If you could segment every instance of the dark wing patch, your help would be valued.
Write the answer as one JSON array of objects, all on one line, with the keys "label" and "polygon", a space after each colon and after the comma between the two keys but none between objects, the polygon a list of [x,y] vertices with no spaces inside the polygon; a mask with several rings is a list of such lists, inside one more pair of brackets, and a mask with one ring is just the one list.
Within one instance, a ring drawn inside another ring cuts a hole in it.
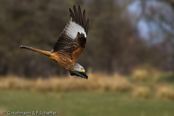
[{"label": "dark wing patch", "polygon": [[70,48],[74,46],[75,45],[75,41],[68,36],[64,33],[62,33],[54,46],[53,51],[53,52],[60,51],[64,51],[68,48]]},{"label": "dark wing patch", "polygon": [[70,71],[70,75],[73,76],[78,76],[83,78],[88,79],[88,77],[85,73],[81,72],[74,71]]},{"label": "dark wing patch", "polygon": [[88,31],[89,19],[87,21],[86,18],[85,9],[83,12],[83,14],[82,14],[80,6],[78,6],[78,11],[74,5],[73,10],[69,9],[70,13],[70,20],[64,30],[61,34],[53,48],[52,52],[56,52],[61,51],[61,52],[70,53],[73,60],[76,60],[85,47],[86,43],[86,35]]},{"label": "dark wing patch", "polygon": [[72,59],[75,61],[76,61],[78,57],[85,47],[86,43],[86,39],[83,34],[78,33],[78,35],[76,39],[77,43],[76,41],[76,49],[73,50],[71,54]]}]

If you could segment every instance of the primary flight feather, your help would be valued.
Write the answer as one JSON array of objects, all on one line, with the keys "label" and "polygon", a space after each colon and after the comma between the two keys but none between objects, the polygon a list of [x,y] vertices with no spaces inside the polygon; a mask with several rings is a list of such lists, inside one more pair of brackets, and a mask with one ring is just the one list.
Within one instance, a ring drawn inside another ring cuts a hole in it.
[{"label": "primary flight feather", "polygon": [[51,59],[55,61],[60,65],[70,72],[71,75],[74,76],[79,76],[83,78],[88,79],[88,77],[85,73],[85,70],[80,64],[76,63],[76,61],[78,57],[81,53],[85,47],[86,43],[86,40],[88,32],[89,23],[89,19],[86,19],[86,14],[84,9],[82,13],[80,6],[78,6],[78,10],[75,5],[73,8],[73,10],[69,9],[70,14],[70,18],[69,21],[65,27],[63,31],[60,35],[52,50],[51,51],[47,51],[41,50],[27,46],[25,46],[21,45],[20,48],[22,48],[30,50],[41,53],[47,56]]}]

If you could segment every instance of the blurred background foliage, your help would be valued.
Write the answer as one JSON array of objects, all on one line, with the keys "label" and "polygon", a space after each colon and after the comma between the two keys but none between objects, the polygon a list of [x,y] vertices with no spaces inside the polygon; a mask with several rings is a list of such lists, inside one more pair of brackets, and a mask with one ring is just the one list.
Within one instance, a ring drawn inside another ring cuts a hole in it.
[{"label": "blurred background foliage", "polygon": [[86,48],[77,61],[84,66],[88,71],[99,72],[103,72],[111,74],[116,72],[122,74],[130,74],[136,67],[147,65],[163,71],[174,71],[174,4],[174,0],[107,0],[109,1],[101,0],[74,0],[72,1],[66,0],[2,0],[0,2],[0,75],[6,75],[10,74],[29,77],[44,76],[63,75],[67,73],[64,69],[54,62],[49,60],[48,58],[36,53],[19,49],[20,44],[36,47],[40,49],[51,50],[54,44],[67,23],[69,19],[69,13],[68,8],[71,8],[75,5],[81,5],[81,9],[86,9],[86,13],[90,20],[89,34],[88,35]]},{"label": "blurred background foliage", "polygon": [[[173,116],[174,114],[174,49],[174,0],[85,0],[0,0],[0,105],[0,116],[4,116],[1,111],[50,111],[57,112],[57,115],[64,116],[115,116]],[[67,23],[69,19],[69,13],[68,8],[73,8],[73,5],[81,5],[81,9],[86,9],[86,13],[90,20],[89,30],[86,47],[77,61],[86,68],[89,78],[88,80],[77,77],[71,77],[66,70],[48,58],[40,54],[20,49],[19,45],[26,45],[45,50],[51,50],[57,39]]]}]

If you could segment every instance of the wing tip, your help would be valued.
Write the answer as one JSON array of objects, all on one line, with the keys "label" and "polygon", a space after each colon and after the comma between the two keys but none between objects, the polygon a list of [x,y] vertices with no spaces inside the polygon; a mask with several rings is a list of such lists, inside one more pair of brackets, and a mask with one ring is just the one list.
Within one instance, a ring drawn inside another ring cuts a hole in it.
[{"label": "wing tip", "polygon": [[86,19],[86,11],[87,10],[83,9],[83,13],[81,7],[79,4],[77,8],[74,4],[72,9],[70,8],[69,7],[70,16],[72,19],[72,21],[82,26],[87,34],[88,31],[89,30],[87,30],[89,26],[88,27],[89,23],[89,19],[90,18]]}]

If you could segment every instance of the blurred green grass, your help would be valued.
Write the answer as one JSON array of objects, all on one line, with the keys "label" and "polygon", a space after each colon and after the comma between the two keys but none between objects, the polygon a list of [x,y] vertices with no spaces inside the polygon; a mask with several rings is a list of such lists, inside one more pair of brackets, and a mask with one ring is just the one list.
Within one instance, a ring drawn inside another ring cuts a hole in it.
[{"label": "blurred green grass", "polygon": [[174,114],[174,102],[170,100],[152,99],[138,99],[130,98],[130,93],[123,93],[101,92],[59,92],[39,93],[28,91],[23,91],[5,90],[1,90],[0,93],[0,111],[23,111],[27,112],[32,111],[52,111],[57,112],[57,116],[173,116]]}]

